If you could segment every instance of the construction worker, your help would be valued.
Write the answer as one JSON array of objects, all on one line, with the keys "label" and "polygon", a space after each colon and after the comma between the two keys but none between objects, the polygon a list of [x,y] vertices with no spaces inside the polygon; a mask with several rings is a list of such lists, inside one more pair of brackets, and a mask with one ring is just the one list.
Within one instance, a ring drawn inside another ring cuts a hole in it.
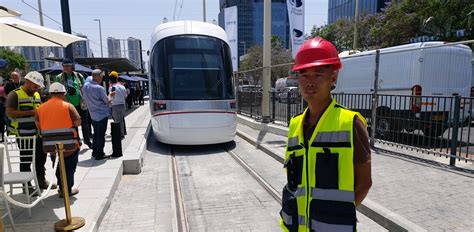
[{"label": "construction worker", "polygon": [[[35,124],[35,114],[41,103],[40,94],[37,92],[44,87],[44,80],[42,76],[39,72],[33,71],[30,72],[24,77],[25,81],[23,85],[9,93],[6,104],[6,113],[10,120],[10,124],[8,127],[10,135],[21,136],[36,136],[35,159],[35,168],[39,186],[42,189],[46,189],[49,184],[45,177],[45,169],[46,155],[43,151],[42,139],[38,136],[39,132]],[[31,156],[32,151],[20,151],[20,157],[21,161],[26,163],[20,163],[20,171],[25,172],[31,171],[31,158],[26,156]],[[56,185],[52,184],[52,189],[56,188]]]},{"label": "construction worker", "polygon": [[316,37],[305,42],[300,48],[297,53],[293,70],[298,73],[298,80],[300,91],[304,99],[308,102],[308,106],[304,112],[292,118],[290,124],[284,165],[287,176],[287,183],[283,190],[282,198],[282,206],[280,224],[284,231],[316,231],[320,232],[331,231],[356,231],[356,206],[360,204],[367,194],[371,186],[371,168],[367,124],[363,116],[340,105],[331,96],[331,91],[336,83],[338,71],[342,66],[336,49],[333,44],[321,38]]},{"label": "construction worker", "polygon": [[[64,158],[68,187],[69,196],[76,195],[80,191],[77,189],[72,189],[74,182],[74,174],[77,166],[80,147],[80,141],[76,129],[81,123],[81,119],[79,114],[73,105],[65,101],[66,88],[61,84],[56,82],[50,85],[49,92],[51,98],[45,103],[38,108],[35,120],[37,126],[41,132],[41,134],[43,141],[43,147],[46,152],[53,153],[57,152],[56,144],[60,143],[64,143]],[[58,168],[56,172],[56,176],[58,181],[58,185],[61,187],[60,169]],[[59,197],[63,197],[62,193],[62,188],[59,188]]]}]

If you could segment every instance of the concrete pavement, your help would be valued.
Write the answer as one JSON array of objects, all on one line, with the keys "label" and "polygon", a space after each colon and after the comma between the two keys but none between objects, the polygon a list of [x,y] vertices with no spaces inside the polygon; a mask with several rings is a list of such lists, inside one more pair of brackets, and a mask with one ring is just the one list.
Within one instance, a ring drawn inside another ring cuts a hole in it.
[{"label": "concrete pavement", "polygon": [[[122,142],[122,148],[124,156],[120,158],[97,161],[91,158],[92,150],[89,150],[84,144],[79,156],[79,161],[75,175],[75,188],[80,189],[80,193],[70,198],[72,216],[79,216],[85,218],[86,222],[85,226],[77,231],[96,231],[104,215],[110,204],[110,201],[115,191],[122,176],[124,168],[124,162],[129,162],[133,167],[128,170],[137,171],[137,164],[140,158],[135,155],[139,150],[143,148],[146,142],[145,136],[150,116],[147,102],[144,106],[136,107],[132,109],[126,117],[127,130],[128,134]],[[59,198],[56,190],[51,190],[44,201],[45,205],[44,207],[39,204],[32,209],[32,217],[29,218],[25,209],[10,205],[16,226],[17,231],[53,231],[55,222],[65,218],[65,212],[63,200]],[[49,157],[46,165],[47,171],[47,179],[56,182],[56,178],[53,173],[51,160],[50,162]],[[104,151],[108,154],[112,153],[111,137],[107,135]],[[5,218],[6,231],[12,231],[7,218]],[[15,193],[15,197],[20,198],[22,194]],[[106,134],[110,134],[110,129],[109,127]]]},{"label": "concrete pavement", "polygon": [[[472,219],[474,212],[474,192],[474,176],[469,173],[461,172],[424,162],[409,159],[379,151],[372,151],[372,167],[373,185],[363,206],[360,210],[367,214],[378,223],[394,229],[399,229],[435,231],[472,231],[474,227]],[[287,137],[267,132],[285,130],[285,127],[272,126],[268,127],[264,126],[263,130],[257,130],[239,123],[238,128],[239,134],[279,160],[283,159]]]}]

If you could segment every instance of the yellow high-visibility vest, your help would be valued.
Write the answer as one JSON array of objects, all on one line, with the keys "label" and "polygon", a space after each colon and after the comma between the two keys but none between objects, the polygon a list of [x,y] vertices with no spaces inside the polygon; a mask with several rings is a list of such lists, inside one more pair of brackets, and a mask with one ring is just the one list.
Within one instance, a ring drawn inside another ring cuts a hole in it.
[{"label": "yellow high-visibility vest", "polygon": [[357,116],[367,126],[364,116],[338,105],[334,99],[321,116],[309,141],[305,141],[303,133],[303,126],[305,115],[309,112],[307,108],[304,113],[292,118],[290,124],[284,165],[286,169],[288,182],[283,191],[280,224],[284,231],[347,232],[356,231],[356,217],[354,183],[354,175],[353,154],[354,150],[353,127],[354,117]]},{"label": "yellow high-visibility vest", "polygon": [[[9,128],[9,133],[17,136],[30,136],[37,135],[38,132],[35,123],[35,116],[33,115],[31,116],[15,118],[9,118],[11,122]],[[33,96],[29,96],[23,89],[23,85],[19,89],[14,90],[18,97],[17,110],[22,111],[27,111],[35,109],[38,109],[41,103],[41,99],[39,93],[35,92]]]}]

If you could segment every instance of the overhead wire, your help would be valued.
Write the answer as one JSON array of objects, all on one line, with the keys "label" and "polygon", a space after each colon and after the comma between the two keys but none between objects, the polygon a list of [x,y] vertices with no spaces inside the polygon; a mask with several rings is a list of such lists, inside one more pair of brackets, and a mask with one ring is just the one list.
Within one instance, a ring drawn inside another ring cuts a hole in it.
[{"label": "overhead wire", "polygon": [[178,20],[180,20],[180,16],[182,11],[183,5],[184,0],[181,0],[180,8],[179,11],[178,16]]}]

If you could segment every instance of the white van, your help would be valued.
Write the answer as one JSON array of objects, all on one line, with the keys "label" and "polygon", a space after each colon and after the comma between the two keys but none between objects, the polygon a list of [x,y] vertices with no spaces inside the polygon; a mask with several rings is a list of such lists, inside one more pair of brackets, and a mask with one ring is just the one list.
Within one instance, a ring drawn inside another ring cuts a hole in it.
[{"label": "white van", "polygon": [[[380,49],[378,94],[385,95],[400,95],[396,97],[381,96],[378,101],[377,115],[384,119],[377,125],[377,131],[383,134],[383,129],[397,131],[403,129],[411,130],[420,129],[427,135],[434,136],[440,136],[452,121],[452,115],[448,115],[452,109],[450,97],[457,95],[464,97],[470,97],[472,70],[472,50],[466,45],[442,46],[444,42],[425,42],[423,43],[416,43]],[[333,93],[342,94],[368,94],[373,93],[374,86],[376,50],[372,50],[351,55],[340,55],[342,63],[342,68],[339,73],[336,87]],[[371,107],[370,98],[365,98],[355,107],[351,107],[365,115],[370,115]],[[465,115],[461,115],[460,122],[464,121],[470,114],[466,111]],[[354,104],[347,101],[351,98],[343,98],[342,105]],[[463,101],[462,108],[467,102]]]}]

